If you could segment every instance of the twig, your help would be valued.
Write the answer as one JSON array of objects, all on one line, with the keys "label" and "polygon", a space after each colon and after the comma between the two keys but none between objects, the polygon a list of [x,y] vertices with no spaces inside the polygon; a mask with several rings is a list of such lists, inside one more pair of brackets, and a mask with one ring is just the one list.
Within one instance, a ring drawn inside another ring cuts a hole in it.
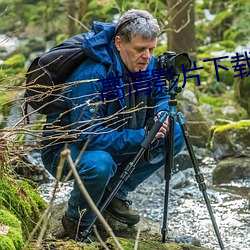
[{"label": "twig", "polygon": [[95,225],[94,224],[93,229],[95,234],[101,244],[104,248],[104,249],[109,250],[108,246],[107,246],[100,236],[97,229]]},{"label": "twig", "polygon": [[73,20],[77,23],[81,25],[79,26],[81,26],[85,29],[87,30],[85,31],[89,31],[89,28],[87,27],[81,22],[72,16],[68,14],[68,17]]},{"label": "twig", "polygon": [[114,234],[111,228],[106,221],[96,206],[85,187],[76,169],[73,161],[71,157],[71,154],[69,149],[64,149],[61,153],[61,158],[66,158],[73,173],[74,178],[77,183],[80,190],[84,196],[90,207],[95,213],[107,232],[113,239],[115,244],[118,248],[120,250],[124,250],[122,246],[120,244],[118,240]]},{"label": "twig", "polygon": [[141,219],[139,222],[138,229],[135,241],[134,250],[137,250],[138,248],[139,242],[139,238],[141,230],[141,223],[142,225]]}]

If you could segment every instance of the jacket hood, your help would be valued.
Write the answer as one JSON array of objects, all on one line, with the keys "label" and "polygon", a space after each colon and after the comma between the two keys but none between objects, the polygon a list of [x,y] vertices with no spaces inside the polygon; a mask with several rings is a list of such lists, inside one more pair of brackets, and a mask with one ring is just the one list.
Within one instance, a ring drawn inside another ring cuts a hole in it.
[{"label": "jacket hood", "polygon": [[91,30],[85,34],[85,37],[83,41],[83,48],[87,56],[91,57],[92,59],[108,65],[112,65],[112,60],[114,48],[114,44],[113,40],[115,33],[115,29],[116,25],[112,23],[107,23],[94,21]]}]

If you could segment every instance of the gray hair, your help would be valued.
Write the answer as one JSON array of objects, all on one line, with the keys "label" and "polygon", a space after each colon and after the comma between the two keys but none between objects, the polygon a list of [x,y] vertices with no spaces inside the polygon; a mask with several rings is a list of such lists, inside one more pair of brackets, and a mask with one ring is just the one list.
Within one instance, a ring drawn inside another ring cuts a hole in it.
[{"label": "gray hair", "polygon": [[134,36],[138,34],[139,35],[143,38],[149,40],[151,40],[156,39],[160,32],[160,29],[157,21],[149,12],[142,10],[137,10],[131,9],[133,10],[129,10],[122,15],[119,19],[116,28],[116,36],[120,36],[126,43],[130,42]]}]

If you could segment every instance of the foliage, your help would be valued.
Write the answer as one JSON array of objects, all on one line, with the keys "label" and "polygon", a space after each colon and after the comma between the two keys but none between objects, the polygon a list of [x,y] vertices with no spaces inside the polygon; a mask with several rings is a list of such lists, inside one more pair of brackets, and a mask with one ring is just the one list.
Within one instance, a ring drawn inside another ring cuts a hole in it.
[{"label": "foliage", "polygon": [[[47,48],[47,42],[50,41],[52,45],[60,43],[74,33],[85,32],[91,27],[93,20],[112,22],[116,22],[119,16],[125,11],[132,8],[145,9],[152,13],[158,20],[163,31],[159,39],[159,45],[155,50],[155,55],[158,56],[168,49],[166,45],[167,37],[169,11],[166,1],[162,0],[140,0],[136,1],[106,0],[99,1],[95,0],[86,1],[82,0],[77,1],[61,0],[0,0],[1,24],[1,28],[2,32],[9,32],[21,38],[27,38],[29,42],[25,45],[17,49],[14,53],[27,62],[31,52],[40,53]],[[229,71],[219,69],[220,82],[217,78],[213,62],[200,63],[203,60],[213,58],[221,54],[235,53],[235,49],[241,45],[245,45],[249,40],[249,26],[245,24],[250,21],[250,5],[249,1],[242,0],[236,1],[232,0],[224,1],[218,1],[204,0],[195,2],[196,21],[195,23],[196,29],[197,61],[197,65],[205,67],[200,72],[200,79],[202,83],[199,89],[202,93],[213,95],[223,94],[233,86],[235,73],[230,62],[230,57],[226,60],[220,60],[223,66],[229,68]],[[12,80],[9,77],[25,71],[24,66],[16,62],[8,66],[9,57],[4,63],[0,72],[0,81],[3,85],[10,84],[14,86],[23,84],[24,80],[23,75]],[[34,56],[33,54],[30,59],[32,60]],[[199,73],[195,70],[194,74]],[[11,58],[16,60],[19,58]]]},{"label": "foliage", "polygon": [[250,83],[250,77],[245,75],[245,76],[241,78],[239,77],[235,78],[234,86],[235,92],[235,96],[242,107],[244,107],[247,111],[250,116],[250,105],[249,101]]},{"label": "foliage", "polygon": [[196,26],[198,31],[202,33],[202,37],[199,33],[200,42],[204,44],[208,44],[212,42],[216,42],[224,40],[232,40],[236,43],[244,44],[249,41],[249,26],[244,24],[248,23],[250,18],[249,13],[250,5],[249,1],[242,0],[236,1],[232,0],[224,1],[217,1],[205,0],[200,3],[196,5],[197,20],[200,20]]}]

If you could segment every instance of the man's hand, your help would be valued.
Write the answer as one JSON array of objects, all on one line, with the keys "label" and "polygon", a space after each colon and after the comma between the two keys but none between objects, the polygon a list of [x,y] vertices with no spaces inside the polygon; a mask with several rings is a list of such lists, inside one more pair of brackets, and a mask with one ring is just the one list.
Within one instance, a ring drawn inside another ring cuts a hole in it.
[{"label": "man's hand", "polygon": [[[167,116],[161,127],[157,133],[155,137],[155,139],[164,138],[165,138],[166,133],[169,131],[169,123],[168,116]],[[156,122],[160,116],[163,111],[162,111],[158,113],[157,114],[154,118],[155,123]]]}]

